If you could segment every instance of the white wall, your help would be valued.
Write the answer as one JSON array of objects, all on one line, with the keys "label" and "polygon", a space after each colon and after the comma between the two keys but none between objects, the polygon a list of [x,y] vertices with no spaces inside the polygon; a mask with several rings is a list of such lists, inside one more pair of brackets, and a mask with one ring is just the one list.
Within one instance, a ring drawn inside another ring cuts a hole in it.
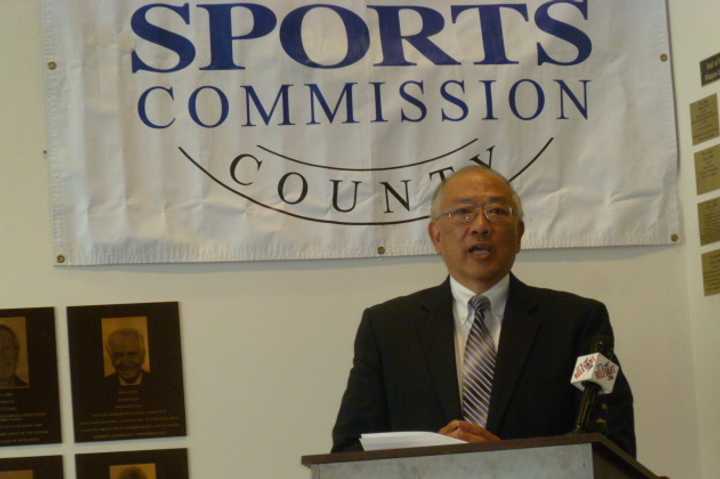
[{"label": "white wall", "polygon": [[[74,453],[188,446],[192,477],[207,479],[230,477],[306,478],[310,474],[299,465],[300,454],[327,452],[330,446],[329,435],[351,359],[351,342],[363,307],[443,280],[445,270],[436,258],[387,258],[371,260],[70,268],[54,268],[49,226],[47,166],[42,155],[45,139],[39,0],[3,0],[0,18],[0,146],[0,307],[56,306],[64,444],[0,449],[0,457],[51,454],[65,455],[67,479],[74,479]],[[697,61],[720,49],[720,43],[710,44],[713,19],[720,18],[720,7],[715,0],[700,1],[674,0],[672,13],[679,108],[683,198],[687,232],[678,246],[538,251],[522,252],[515,272],[529,283],[570,290],[606,301],[616,330],[617,348],[635,392],[640,460],[655,471],[677,478],[712,478],[720,469],[712,448],[720,444],[718,414],[710,399],[718,396],[718,383],[713,384],[713,344],[720,339],[719,298],[703,298],[699,281],[699,256],[686,103],[720,87],[698,89]],[[186,438],[74,445],[72,439],[67,334],[64,308],[69,305],[154,301],[179,300],[181,308],[189,434]]]},{"label": "white wall", "polygon": [[699,61],[720,52],[720,36],[717,22],[720,17],[720,3],[715,0],[675,0],[670,2],[671,27],[673,39],[674,65],[678,111],[678,124],[681,152],[681,192],[684,202],[684,219],[687,243],[684,249],[689,308],[686,312],[692,336],[692,345],[698,424],[698,434],[703,478],[718,477],[720,469],[720,409],[717,402],[720,397],[720,383],[718,371],[718,345],[720,341],[720,295],[704,297],[700,254],[720,249],[720,242],[700,247],[698,228],[697,203],[720,197],[720,191],[711,192],[700,196],[696,194],[694,162],[694,153],[720,143],[719,138],[692,147],[689,107],[690,103],[715,93],[720,94],[720,80],[701,88],[699,72]]}]

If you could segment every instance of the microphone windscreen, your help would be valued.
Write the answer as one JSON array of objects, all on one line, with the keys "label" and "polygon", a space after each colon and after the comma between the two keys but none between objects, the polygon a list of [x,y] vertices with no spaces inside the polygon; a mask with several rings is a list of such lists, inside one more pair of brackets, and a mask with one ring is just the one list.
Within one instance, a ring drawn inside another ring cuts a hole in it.
[{"label": "microphone windscreen", "polygon": [[619,366],[601,353],[598,352],[591,354],[578,357],[571,379],[571,384],[581,390],[585,390],[585,383],[593,383],[599,386],[601,390],[601,394],[608,394],[612,392],[619,370]]}]

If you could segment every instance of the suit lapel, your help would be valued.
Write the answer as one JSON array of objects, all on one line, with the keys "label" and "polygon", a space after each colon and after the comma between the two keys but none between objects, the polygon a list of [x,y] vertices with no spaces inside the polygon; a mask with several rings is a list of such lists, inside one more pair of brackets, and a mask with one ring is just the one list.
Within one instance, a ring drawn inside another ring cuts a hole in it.
[{"label": "suit lapel", "polygon": [[453,301],[448,279],[443,284],[429,291],[421,306],[425,313],[423,319],[417,323],[420,342],[424,353],[431,379],[435,387],[447,421],[461,417],[460,403],[456,369],[454,339],[454,324],[452,308]]},{"label": "suit lapel", "polygon": [[492,431],[500,431],[510,401],[526,363],[530,349],[536,337],[540,324],[540,316],[537,312],[537,303],[530,288],[511,275],[511,279],[508,299],[502,325],[492,393],[487,426]]}]

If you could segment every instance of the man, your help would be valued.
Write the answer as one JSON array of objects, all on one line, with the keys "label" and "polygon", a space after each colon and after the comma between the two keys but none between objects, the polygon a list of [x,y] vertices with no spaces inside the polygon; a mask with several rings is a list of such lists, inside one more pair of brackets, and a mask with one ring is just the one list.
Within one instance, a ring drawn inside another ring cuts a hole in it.
[{"label": "man", "polygon": [[[510,273],[524,233],[521,202],[506,179],[488,168],[473,166],[460,170],[439,187],[433,199],[428,233],[449,271],[449,278],[440,285],[366,309],[355,340],[355,358],[333,433],[333,451],[357,449],[360,433],[409,430],[431,430],[471,442],[566,434],[573,429],[581,394],[569,382],[576,358],[589,352],[594,337],[612,334],[606,310],[601,303],[567,293],[527,286]],[[631,454],[635,454],[632,396],[624,376],[620,373],[613,394],[602,397],[608,437]]]},{"label": "man", "polygon": [[25,388],[29,385],[17,376],[16,372],[18,363],[20,347],[18,339],[14,331],[9,327],[0,323],[0,390],[5,389]]},{"label": "man", "polygon": [[113,409],[144,409],[160,407],[165,397],[161,387],[151,373],[143,369],[146,353],[144,338],[140,332],[133,328],[123,328],[112,332],[107,339],[106,350],[115,372],[103,379],[101,396],[91,398],[90,408],[102,411]]},{"label": "man", "polygon": [[133,466],[122,470],[118,476],[118,479],[148,479],[147,475],[138,467]]},{"label": "man", "polygon": [[109,335],[107,342],[107,353],[115,370],[115,374],[108,376],[123,386],[139,385],[143,382],[143,378],[150,374],[142,369],[146,354],[143,337],[136,329],[128,328],[123,328],[115,331]]}]

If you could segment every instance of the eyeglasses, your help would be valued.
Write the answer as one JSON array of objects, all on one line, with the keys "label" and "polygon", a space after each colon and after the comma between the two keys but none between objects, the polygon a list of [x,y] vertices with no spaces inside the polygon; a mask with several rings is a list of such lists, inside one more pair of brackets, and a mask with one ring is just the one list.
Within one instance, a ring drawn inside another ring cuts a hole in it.
[{"label": "eyeglasses", "polygon": [[497,224],[502,224],[509,223],[513,217],[513,210],[512,206],[500,203],[488,203],[484,205],[470,205],[454,208],[439,214],[433,218],[436,220],[446,216],[453,224],[464,225],[472,223],[478,216],[481,212],[490,223]]}]

